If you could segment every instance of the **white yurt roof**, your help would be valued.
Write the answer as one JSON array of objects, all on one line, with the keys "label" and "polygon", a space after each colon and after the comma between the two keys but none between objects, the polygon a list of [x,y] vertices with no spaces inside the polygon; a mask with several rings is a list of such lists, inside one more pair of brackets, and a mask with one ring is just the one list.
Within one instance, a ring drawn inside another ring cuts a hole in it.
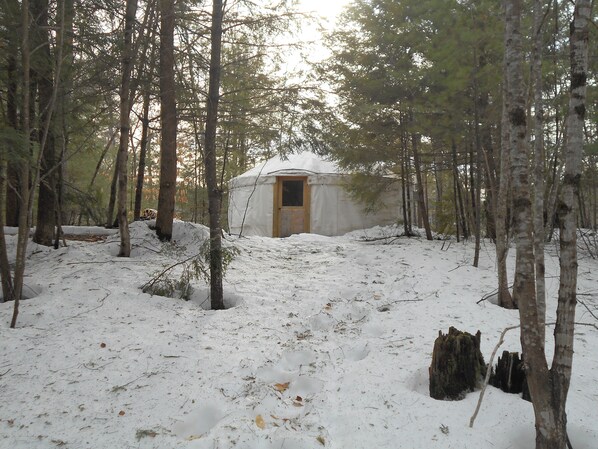
[{"label": "white yurt roof", "polygon": [[285,160],[280,156],[276,156],[260,164],[239,176],[238,178],[245,177],[251,177],[273,175],[292,175],[301,173],[320,174],[343,174],[337,164],[320,157],[313,153],[309,152],[303,152],[296,154],[291,154]]}]

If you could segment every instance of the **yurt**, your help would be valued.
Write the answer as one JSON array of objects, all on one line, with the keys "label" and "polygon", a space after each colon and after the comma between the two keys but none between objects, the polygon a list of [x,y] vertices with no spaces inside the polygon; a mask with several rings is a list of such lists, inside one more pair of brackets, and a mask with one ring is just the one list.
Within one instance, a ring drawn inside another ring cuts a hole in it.
[{"label": "yurt", "polygon": [[284,237],[300,233],[314,233],[329,236],[342,235],[352,230],[368,228],[377,225],[386,225],[396,222],[400,212],[400,190],[398,186],[393,191],[387,191],[380,202],[386,206],[371,212],[366,212],[367,207],[353,199],[345,189],[350,175],[341,171],[337,165],[309,152],[290,155],[286,160],[277,156],[232,179],[229,183],[228,225],[230,233],[234,235],[252,235],[274,237]]}]

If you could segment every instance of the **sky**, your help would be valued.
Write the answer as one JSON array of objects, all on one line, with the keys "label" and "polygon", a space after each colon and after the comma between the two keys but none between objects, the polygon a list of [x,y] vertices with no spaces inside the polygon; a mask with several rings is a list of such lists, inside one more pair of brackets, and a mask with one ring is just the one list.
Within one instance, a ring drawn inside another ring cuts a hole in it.
[{"label": "sky", "polygon": [[301,9],[307,12],[315,12],[316,14],[333,21],[341,11],[343,7],[350,3],[350,0],[299,0],[298,4],[300,5]]},{"label": "sky", "polygon": [[298,0],[298,8],[302,11],[321,18],[319,23],[315,20],[307,20],[302,23],[302,29],[300,33],[300,37],[302,41],[313,43],[306,52],[308,60],[312,62],[318,61],[324,59],[328,54],[325,48],[320,44],[321,39],[320,26],[328,30],[332,30],[338,17],[342,11],[344,7],[351,3],[351,0]]}]

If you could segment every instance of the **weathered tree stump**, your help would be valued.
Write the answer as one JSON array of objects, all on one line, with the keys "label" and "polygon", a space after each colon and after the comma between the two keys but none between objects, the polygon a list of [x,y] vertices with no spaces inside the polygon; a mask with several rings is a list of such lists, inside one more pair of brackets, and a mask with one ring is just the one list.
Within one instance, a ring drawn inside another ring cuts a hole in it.
[{"label": "weathered tree stump", "polygon": [[496,367],[492,369],[492,373],[489,382],[489,384],[498,388],[505,392],[517,394],[522,393],[523,399],[531,401],[527,384],[523,360],[523,353],[520,359],[518,352],[510,352],[505,350],[499,358]]},{"label": "weathered tree stump", "polygon": [[439,332],[439,336],[435,341],[431,365],[429,369],[430,383],[430,396],[435,399],[459,400],[464,398],[467,392],[472,392],[481,382],[486,372],[486,365],[480,350],[480,342],[481,334],[479,330],[474,336],[466,332],[462,332],[450,326],[447,336]]}]

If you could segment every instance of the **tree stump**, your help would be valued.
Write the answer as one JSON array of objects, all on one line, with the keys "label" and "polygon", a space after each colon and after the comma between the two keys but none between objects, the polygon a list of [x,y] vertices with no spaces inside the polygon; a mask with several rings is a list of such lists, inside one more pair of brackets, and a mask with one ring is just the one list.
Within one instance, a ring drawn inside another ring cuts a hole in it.
[{"label": "tree stump", "polygon": [[498,388],[505,392],[517,394],[521,393],[524,400],[531,401],[528,388],[526,378],[523,360],[523,353],[520,359],[518,352],[510,352],[505,350],[499,358],[496,367],[492,369],[492,373],[489,382],[489,384]]},{"label": "tree stump", "polygon": [[480,350],[480,342],[481,334],[479,330],[474,336],[466,332],[462,332],[451,326],[447,335],[440,333],[434,344],[432,363],[429,369],[430,383],[430,396],[435,399],[459,400],[464,398],[467,392],[472,392],[481,382],[486,373],[486,366]]}]

